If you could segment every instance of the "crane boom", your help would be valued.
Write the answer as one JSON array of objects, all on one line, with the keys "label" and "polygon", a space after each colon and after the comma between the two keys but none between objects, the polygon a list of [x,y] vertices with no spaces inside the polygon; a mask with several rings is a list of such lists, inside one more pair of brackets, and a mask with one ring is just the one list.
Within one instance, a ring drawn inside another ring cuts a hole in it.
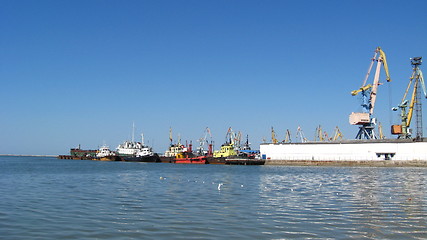
[{"label": "crane boom", "polygon": [[[387,61],[385,52],[379,47],[377,47],[374,53],[374,57],[373,57],[369,68],[362,85],[359,89],[353,91],[350,93],[354,96],[361,92],[363,96],[367,96],[366,92],[370,90],[369,99],[368,98],[369,103],[364,103],[363,106],[365,108],[365,112],[369,112],[372,116],[374,109],[378,87],[381,83],[380,84],[379,79],[381,68],[382,65],[385,71],[387,83],[391,81],[389,73]],[[376,60],[377,62],[376,70],[375,74],[373,84],[366,84],[369,76],[372,69],[373,64]],[[379,57],[377,57],[379,52]]]},{"label": "crane boom", "polygon": [[381,57],[383,61],[382,61],[384,68],[386,76],[387,83],[388,82],[392,81],[391,80],[389,73],[388,66],[385,53],[384,52],[380,47],[377,47],[377,49],[380,53],[380,57]]}]

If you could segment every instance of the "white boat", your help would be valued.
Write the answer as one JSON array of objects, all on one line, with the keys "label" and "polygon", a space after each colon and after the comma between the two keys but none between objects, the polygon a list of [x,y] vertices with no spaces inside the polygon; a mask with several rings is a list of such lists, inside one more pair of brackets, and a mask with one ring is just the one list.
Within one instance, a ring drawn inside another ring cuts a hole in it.
[{"label": "white boat", "polygon": [[105,145],[104,145],[100,147],[96,154],[97,159],[98,158],[102,158],[107,157],[114,156],[117,154],[113,151],[111,151],[109,147]]},{"label": "white boat", "polygon": [[132,140],[130,141],[126,141],[121,144],[118,145],[117,150],[117,155],[122,156],[139,157],[152,156],[155,154],[154,153],[150,147],[144,145],[144,136],[145,135],[141,134],[141,142],[136,142],[134,139],[135,128],[135,124],[133,122],[132,135]]},{"label": "white boat", "polygon": [[154,152],[153,152],[151,147],[145,146],[143,143],[139,142],[129,141],[125,141],[125,142],[117,146],[117,154],[120,156],[133,156],[137,157],[150,156],[154,155]]},{"label": "white boat", "polygon": [[141,142],[137,142],[133,140],[133,136],[131,141],[126,141],[121,144],[118,145],[117,150],[117,155],[121,157],[123,161],[127,161],[150,162],[159,162],[160,160],[157,154],[154,153],[151,147],[145,145],[144,142],[144,138],[142,133],[141,136]]}]

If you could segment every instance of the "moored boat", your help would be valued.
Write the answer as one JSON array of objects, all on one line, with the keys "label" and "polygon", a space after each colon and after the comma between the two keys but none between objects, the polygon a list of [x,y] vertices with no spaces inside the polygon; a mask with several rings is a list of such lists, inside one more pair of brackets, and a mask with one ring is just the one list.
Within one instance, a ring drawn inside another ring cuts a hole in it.
[{"label": "moored boat", "polygon": [[70,151],[70,155],[60,155],[56,158],[63,159],[84,160],[91,160],[96,157],[97,150],[85,150],[81,149],[80,144],[79,144],[77,148],[71,148]]},{"label": "moored boat", "polygon": [[84,150],[80,148],[80,144],[77,148],[74,148],[70,149],[70,156],[74,159],[92,159],[92,158],[96,157],[97,150]]},{"label": "moored boat", "polygon": [[105,145],[102,145],[97,152],[96,157],[92,159],[94,160],[105,161],[121,161],[121,158],[115,154],[117,153],[113,151],[111,151],[109,147]]},{"label": "moored boat", "polygon": [[141,142],[137,142],[133,140],[133,136],[131,141],[126,141],[121,144],[119,144],[117,148],[116,155],[120,157],[122,161],[141,162],[160,162],[160,158],[157,154],[153,152],[152,148],[144,144],[144,137],[142,133],[141,136]]},{"label": "moored boat", "polygon": [[187,164],[207,164],[207,156],[203,156],[197,155],[192,152],[192,144],[190,143],[185,149],[185,151],[178,153],[177,153],[175,158],[173,161],[174,163],[178,163],[178,164],[182,163]]}]

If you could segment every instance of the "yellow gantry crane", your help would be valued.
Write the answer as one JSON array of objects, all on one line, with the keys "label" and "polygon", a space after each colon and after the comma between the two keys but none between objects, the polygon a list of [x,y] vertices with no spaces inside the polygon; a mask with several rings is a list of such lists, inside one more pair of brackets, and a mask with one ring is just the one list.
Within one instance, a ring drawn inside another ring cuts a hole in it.
[{"label": "yellow gantry crane", "polygon": [[[382,65],[384,68],[387,82],[390,82],[391,80],[389,73],[385,52],[378,46],[375,51],[366,75],[362,85],[360,88],[351,92],[352,95],[355,96],[361,93],[362,97],[362,112],[354,112],[350,114],[349,119],[350,124],[355,125],[360,125],[358,134],[356,135],[356,139],[377,139],[378,137],[375,133],[374,129],[376,122],[375,118],[372,118],[374,111],[375,104],[378,90],[378,86],[382,84],[379,80],[381,67]],[[376,61],[377,64],[373,82],[372,84],[367,84],[367,81],[370,75],[373,66]]]},{"label": "yellow gantry crane", "polygon": [[[401,111],[401,125],[392,125],[391,133],[398,136],[398,138],[411,138],[411,132],[409,128],[411,124],[412,118],[414,114],[414,107],[417,118],[417,127],[416,138],[423,138],[422,127],[422,117],[421,112],[422,110],[420,94],[421,96],[421,88],[423,92],[425,97],[427,98],[426,88],[422,72],[419,67],[422,62],[422,57],[415,57],[411,59],[411,64],[413,67],[413,71],[409,82],[401,102],[397,107],[392,108],[393,111],[397,111],[399,107]],[[409,111],[406,111],[408,104],[407,95],[411,89],[412,87],[412,94],[411,99],[409,103]]]}]

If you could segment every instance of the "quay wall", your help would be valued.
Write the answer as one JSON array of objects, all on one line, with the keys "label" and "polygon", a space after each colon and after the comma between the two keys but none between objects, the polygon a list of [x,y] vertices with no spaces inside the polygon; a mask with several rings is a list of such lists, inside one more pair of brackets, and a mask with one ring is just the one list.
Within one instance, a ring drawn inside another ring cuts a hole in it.
[{"label": "quay wall", "polygon": [[356,165],[379,166],[400,166],[405,165],[412,166],[427,166],[427,142],[398,142],[361,142],[357,143],[353,142],[331,143],[324,144],[315,142],[311,143],[286,143],[270,144],[266,143],[260,145],[261,158],[266,160],[265,164],[270,165],[274,164],[299,165]]}]

